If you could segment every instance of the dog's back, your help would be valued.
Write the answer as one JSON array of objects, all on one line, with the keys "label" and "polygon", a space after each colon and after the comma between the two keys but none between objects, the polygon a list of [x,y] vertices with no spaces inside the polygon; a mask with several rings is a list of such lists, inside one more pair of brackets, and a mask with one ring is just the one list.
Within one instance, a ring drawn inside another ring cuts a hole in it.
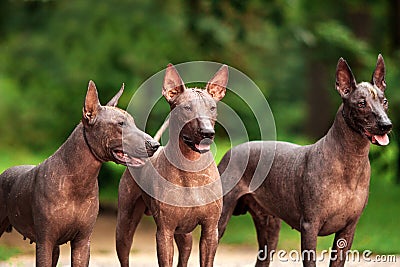
[{"label": "dog's back", "polygon": [[0,176],[0,200],[2,204],[0,208],[0,238],[4,231],[11,232],[12,227],[9,219],[7,215],[7,210],[16,210],[14,206],[19,201],[30,197],[30,192],[32,189],[33,180],[34,174],[33,176],[35,165],[21,165],[12,167],[4,171]]},{"label": "dog's back", "polygon": [[[229,193],[232,190],[241,192],[240,195],[250,194],[253,195],[258,195],[264,184],[268,184],[269,188],[274,194],[263,195],[270,202],[275,203],[279,202],[281,198],[285,198],[283,205],[286,205],[289,200],[286,196],[293,196],[297,195],[296,188],[296,180],[302,176],[304,171],[303,163],[307,160],[307,156],[312,146],[301,146],[292,143],[276,141],[253,141],[238,145],[226,153],[221,160],[218,166],[224,191],[224,195]],[[237,202],[233,215],[240,215],[249,211],[244,197]],[[224,205],[230,205],[230,203],[224,203]],[[293,210],[289,212],[293,213]]]},{"label": "dog's back", "polygon": [[32,171],[36,166],[34,165],[20,165],[18,166],[14,166],[7,169],[2,173],[0,175],[0,180],[1,188],[5,190],[15,184],[22,177],[26,177],[28,172]]}]

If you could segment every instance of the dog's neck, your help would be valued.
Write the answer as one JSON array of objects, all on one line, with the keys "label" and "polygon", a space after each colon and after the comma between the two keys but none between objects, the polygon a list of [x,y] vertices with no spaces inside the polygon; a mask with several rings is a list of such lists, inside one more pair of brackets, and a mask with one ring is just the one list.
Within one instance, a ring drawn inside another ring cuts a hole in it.
[{"label": "dog's neck", "polygon": [[[53,161],[60,176],[67,176],[74,180],[74,183],[87,183],[92,184],[94,180],[97,184],[97,178],[102,162],[95,157],[91,151],[84,137],[84,128],[82,123],[79,123],[78,125],[63,144],[48,160]],[[73,179],[78,178],[80,179]]]},{"label": "dog's neck", "polygon": [[346,122],[344,118],[342,113],[343,109],[343,103],[338,110],[334,122],[332,126],[328,132],[325,138],[326,142],[330,145],[327,147],[333,148],[339,153],[344,160],[350,157],[363,157],[368,159],[368,156],[370,148],[370,144],[369,140],[360,133],[352,129]]}]

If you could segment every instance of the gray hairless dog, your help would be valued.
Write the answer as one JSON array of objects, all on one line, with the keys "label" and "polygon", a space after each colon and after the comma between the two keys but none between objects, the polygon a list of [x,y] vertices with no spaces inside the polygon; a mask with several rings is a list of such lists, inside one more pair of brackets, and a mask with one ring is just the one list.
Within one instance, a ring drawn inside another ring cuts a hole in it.
[{"label": "gray hairless dog", "polygon": [[[106,106],[100,106],[97,90],[94,83],[90,80],[84,104],[82,121],[75,129],[67,140],[53,155],[37,166],[27,165],[12,167],[0,174],[0,235],[13,227],[25,237],[36,243],[36,266],[56,266],[59,255],[59,245],[71,241],[71,254],[72,266],[89,266],[89,254],[90,238],[94,224],[96,220],[99,206],[97,177],[102,163],[108,161],[113,161],[120,164],[139,167],[144,165],[146,158],[154,153],[159,146],[151,137],[137,128],[132,117],[126,112],[116,107],[119,98],[123,91],[123,87]],[[124,128],[124,138],[121,137]]]},{"label": "gray hairless dog", "polygon": [[[388,134],[393,126],[387,115],[388,102],[384,95],[385,87],[385,66],[383,58],[380,54],[370,82],[357,83],[346,61],[341,58],[338,63],[336,73],[336,88],[342,98],[343,102],[338,111],[333,125],[325,136],[313,145],[303,146],[282,142],[248,142],[235,147],[226,153],[218,166],[223,184],[233,180],[239,181],[233,189],[223,197],[224,204],[219,226],[220,239],[232,214],[239,215],[249,211],[254,221],[260,250],[256,266],[268,266],[270,261],[269,252],[276,249],[279,233],[281,219],[297,230],[301,232],[301,247],[303,258],[303,265],[308,267],[316,265],[315,252],[318,235],[323,236],[335,233],[330,266],[344,266],[346,253],[351,248],[356,225],[367,203],[370,180],[370,165],[368,156],[371,143],[377,145],[385,145],[389,143]],[[276,153],[269,172],[260,173],[256,170],[258,165],[262,170],[265,156]],[[265,179],[259,188],[254,191],[249,190],[251,178]]]},{"label": "gray hairless dog", "polygon": [[129,254],[134,233],[139,222],[147,207],[148,212],[153,216],[157,225],[157,251],[159,266],[172,266],[174,248],[173,243],[174,235],[179,247],[179,266],[186,266],[192,247],[192,240],[191,233],[198,224],[202,226],[200,245],[200,266],[212,266],[218,243],[218,236],[217,229],[222,207],[222,188],[218,171],[210,151],[210,146],[214,137],[214,126],[217,115],[215,103],[224,97],[228,78],[228,66],[223,66],[208,83],[205,90],[193,88],[186,88],[174,66],[169,65],[165,75],[162,93],[171,106],[169,134],[169,140],[166,146],[159,150],[146,164],[141,170],[126,170],[120,181],[116,239],[117,251],[121,266],[129,266]]}]

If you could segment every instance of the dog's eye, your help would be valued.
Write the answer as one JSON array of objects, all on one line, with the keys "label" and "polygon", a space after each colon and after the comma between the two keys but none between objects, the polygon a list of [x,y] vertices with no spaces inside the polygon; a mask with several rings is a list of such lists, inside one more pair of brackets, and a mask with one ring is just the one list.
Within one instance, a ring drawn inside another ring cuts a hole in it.
[{"label": "dog's eye", "polygon": [[359,108],[363,108],[366,107],[366,101],[364,100],[360,100],[362,101],[359,101],[357,105],[358,105]]},{"label": "dog's eye", "polygon": [[213,105],[210,109],[210,111],[215,111],[216,109],[215,105],[214,107]]},{"label": "dog's eye", "polygon": [[386,105],[384,106],[388,105],[388,100],[385,98],[383,101],[383,105]]},{"label": "dog's eye", "polygon": [[192,110],[191,106],[184,106],[183,108],[187,111],[191,111]]},{"label": "dog's eye", "polygon": [[125,122],[124,121],[120,121],[119,123],[118,121],[118,125],[121,127],[124,127],[125,126]]}]

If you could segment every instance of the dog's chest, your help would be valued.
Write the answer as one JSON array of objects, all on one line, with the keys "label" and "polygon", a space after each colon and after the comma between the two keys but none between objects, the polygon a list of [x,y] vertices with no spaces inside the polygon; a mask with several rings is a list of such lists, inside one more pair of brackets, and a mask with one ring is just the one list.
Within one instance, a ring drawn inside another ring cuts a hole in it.
[{"label": "dog's chest", "polygon": [[57,202],[47,206],[43,205],[39,211],[41,213],[35,215],[38,217],[44,218],[38,231],[42,228],[52,232],[54,234],[58,244],[62,244],[74,239],[78,233],[90,232],[94,225],[98,212],[98,199],[97,195],[89,198],[81,200],[74,200],[65,198],[64,200],[60,199]]},{"label": "dog's chest", "polygon": [[171,206],[166,204],[160,203],[159,208],[158,214],[155,216],[157,221],[160,221],[160,223],[167,224],[171,226],[176,229],[176,233],[187,233],[193,231],[196,226],[205,224],[208,222],[213,222],[217,223],[220,217],[222,206],[222,200],[218,200],[214,202],[206,205],[194,207],[183,207]]},{"label": "dog's chest", "polygon": [[326,209],[321,212],[326,216],[323,221],[320,231],[319,235],[326,235],[337,232],[345,227],[348,223],[357,219],[361,214],[366,204],[368,196],[368,190],[361,189],[354,192],[346,191],[344,190],[341,195],[333,197],[331,199],[330,205],[326,205]]},{"label": "dog's chest", "polygon": [[86,203],[83,205],[70,205],[70,209],[65,211],[65,212],[59,220],[55,219],[55,223],[59,228],[59,232],[58,243],[60,244],[65,243],[74,239],[76,235],[80,233],[91,232],[94,226],[98,212],[98,206],[94,203]]}]

